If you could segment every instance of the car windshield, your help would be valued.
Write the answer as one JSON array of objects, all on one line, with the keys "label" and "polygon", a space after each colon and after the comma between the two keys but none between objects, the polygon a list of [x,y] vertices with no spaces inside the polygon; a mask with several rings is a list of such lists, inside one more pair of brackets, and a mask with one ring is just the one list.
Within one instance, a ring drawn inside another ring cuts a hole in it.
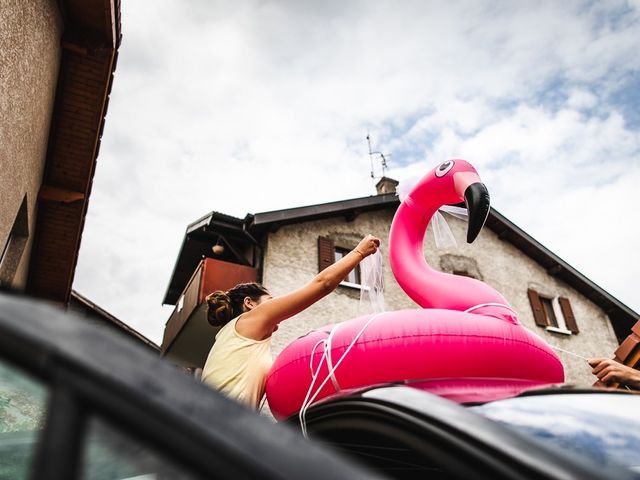
[{"label": "car windshield", "polygon": [[470,407],[470,409],[519,432],[555,450],[559,449],[573,456],[577,456],[583,461],[593,461],[605,467],[622,465],[632,471],[640,473],[640,396],[617,394],[592,393],[588,394],[560,394],[527,396],[498,401],[479,406]]}]

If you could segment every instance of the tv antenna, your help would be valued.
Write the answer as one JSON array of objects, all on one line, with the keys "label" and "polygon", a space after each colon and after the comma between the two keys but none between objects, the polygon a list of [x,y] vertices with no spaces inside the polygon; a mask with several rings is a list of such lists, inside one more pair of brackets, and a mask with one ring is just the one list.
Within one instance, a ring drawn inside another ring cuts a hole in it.
[{"label": "tv antenna", "polygon": [[[369,154],[371,163],[371,170],[370,175],[372,179],[384,177],[388,168],[387,159],[383,153],[378,151],[372,151],[371,144],[370,136],[371,135],[367,134],[366,139],[368,143]],[[376,177],[374,173],[374,156],[381,161],[381,167],[382,173],[381,177]],[[391,157],[391,155],[389,154],[386,156]]]}]

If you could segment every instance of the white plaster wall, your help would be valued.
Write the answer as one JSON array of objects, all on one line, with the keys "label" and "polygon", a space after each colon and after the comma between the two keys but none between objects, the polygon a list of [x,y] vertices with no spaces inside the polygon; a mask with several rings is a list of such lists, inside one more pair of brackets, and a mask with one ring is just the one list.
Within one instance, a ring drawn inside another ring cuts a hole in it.
[{"label": "white plaster wall", "polygon": [[[517,313],[523,325],[542,337],[550,344],[585,357],[594,356],[610,356],[617,347],[616,337],[607,316],[601,309],[563,282],[551,276],[539,265],[509,243],[502,241],[486,227],[472,245],[466,244],[466,222],[446,216],[458,244],[456,248],[436,250],[432,232],[427,232],[425,243],[425,258],[433,268],[440,270],[440,255],[452,254],[474,258],[484,281],[502,293]],[[390,210],[365,213],[348,223],[343,217],[285,226],[269,236],[265,257],[264,283],[274,295],[282,295],[310,281],[318,272],[317,240],[320,235],[343,240],[336,243],[352,248],[365,235],[370,233],[381,238],[384,263],[385,299],[388,311],[418,307],[401,289],[393,277],[386,255],[388,251],[388,233],[394,211]],[[291,341],[315,328],[352,318],[358,315],[360,292],[346,287],[339,287],[336,291],[297,316],[282,323],[273,340],[273,350],[276,355]],[[548,332],[535,325],[527,293],[529,287],[550,296],[564,296],[570,299],[580,331],[576,336]],[[571,355],[558,352],[565,368],[567,382],[587,386],[595,381],[586,362]]]}]

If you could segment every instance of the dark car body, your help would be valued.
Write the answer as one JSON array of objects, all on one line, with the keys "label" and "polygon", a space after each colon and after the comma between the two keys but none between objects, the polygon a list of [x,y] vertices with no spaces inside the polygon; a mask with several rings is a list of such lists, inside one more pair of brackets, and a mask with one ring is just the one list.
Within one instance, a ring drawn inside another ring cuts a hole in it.
[{"label": "dark car body", "polygon": [[[545,388],[524,391],[514,396],[480,404],[462,405],[423,390],[404,385],[388,385],[342,393],[312,406],[305,412],[304,422],[308,436],[358,460],[375,471],[393,478],[468,479],[613,479],[640,478],[640,395],[629,392],[591,389]],[[288,418],[288,423],[300,426],[301,417]]]},{"label": "dark car body", "polygon": [[278,425],[223,397],[125,336],[97,326],[40,302],[0,293],[0,478],[65,479],[86,478],[97,479],[150,478],[163,479],[220,478],[232,479],[251,478],[280,479],[371,478],[373,474],[342,459],[322,447],[303,440],[299,434],[285,425]]}]

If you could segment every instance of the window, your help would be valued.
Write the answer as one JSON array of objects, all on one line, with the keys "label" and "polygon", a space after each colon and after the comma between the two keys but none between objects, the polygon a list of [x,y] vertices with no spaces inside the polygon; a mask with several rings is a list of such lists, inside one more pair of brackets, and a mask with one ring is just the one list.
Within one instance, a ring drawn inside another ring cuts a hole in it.
[{"label": "window", "polygon": [[44,386],[21,371],[10,366],[0,360],[0,479],[18,479],[29,478],[31,465],[35,455],[37,445],[44,422],[44,415],[47,396],[47,390]]},{"label": "window", "polygon": [[541,294],[532,289],[528,289],[528,295],[532,308],[536,325],[543,327],[547,330],[555,333],[574,334],[580,333],[576,321],[569,299],[564,297],[554,297]]},{"label": "window", "polygon": [[[361,276],[360,267],[358,264],[345,278],[343,282],[344,283],[355,285],[361,285]],[[336,262],[348,254],[352,250],[340,247],[335,247],[334,252],[334,256]]]},{"label": "window", "polygon": [[[341,246],[336,246],[332,239],[325,237],[319,237],[318,240],[319,267],[319,271],[321,271],[342,258],[352,250]],[[360,267],[358,264],[345,278],[341,284],[341,285],[350,287],[361,288],[361,274]]]},{"label": "window", "polygon": [[439,262],[441,272],[450,273],[454,275],[464,276],[482,281],[483,277],[478,266],[476,259],[461,255],[445,254],[440,256]]},{"label": "window", "polygon": [[12,228],[4,245],[0,257],[0,285],[11,285],[17,270],[28,239],[28,224],[27,197],[25,195],[14,221]]},{"label": "window", "polygon": [[4,268],[2,267],[5,262],[5,258],[7,258],[7,251],[9,250],[9,246],[11,245],[13,237],[13,231],[10,231],[7,239],[5,243],[4,247],[0,256],[0,271]]},{"label": "window", "polygon": [[90,421],[84,448],[79,477],[84,480],[160,480],[164,479],[189,480],[197,478],[183,470],[166,459],[166,456],[117,429],[101,419],[94,418]]},{"label": "window", "polygon": [[464,270],[454,270],[452,273],[453,275],[469,277],[470,278],[474,278],[468,271]]},{"label": "window", "polygon": [[[637,413],[637,400],[632,396],[603,393],[576,394],[570,394],[534,395],[491,402],[471,409],[531,439],[559,452],[567,452],[580,458],[585,462],[596,461],[601,467],[610,468],[622,465],[631,473],[640,471],[639,465],[638,446],[640,442],[640,418]],[[616,478],[613,474],[607,478]]]},{"label": "window", "polygon": [[539,297],[542,304],[546,320],[546,325],[554,327],[559,327],[558,322],[556,315],[554,311],[553,303],[553,299],[548,298],[544,297]]}]

